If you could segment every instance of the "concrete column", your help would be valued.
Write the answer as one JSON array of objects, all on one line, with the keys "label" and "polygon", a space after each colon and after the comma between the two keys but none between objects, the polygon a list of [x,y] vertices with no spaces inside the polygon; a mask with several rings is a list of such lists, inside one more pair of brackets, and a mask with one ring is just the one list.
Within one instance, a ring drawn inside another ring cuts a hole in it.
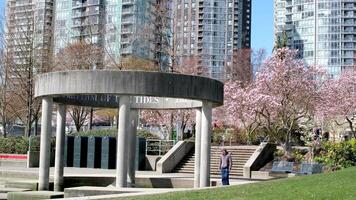
[{"label": "concrete column", "polygon": [[64,161],[64,150],[65,130],[66,114],[66,110],[65,105],[61,104],[58,105],[57,116],[56,137],[56,144],[55,159],[54,180],[54,191],[63,191],[63,181]]},{"label": "concrete column", "polygon": [[42,107],[41,128],[40,149],[39,173],[39,184],[38,189],[41,190],[49,190],[49,186],[50,154],[50,142],[52,123],[53,98],[51,97],[43,97],[42,100]]},{"label": "concrete column", "polygon": [[201,129],[202,117],[202,113],[201,108],[197,109],[196,110],[196,116],[195,135],[195,156],[194,175],[194,187],[196,188],[200,187],[200,166],[201,148]]},{"label": "concrete column", "polygon": [[209,102],[203,102],[202,113],[201,144],[201,149],[200,176],[200,187],[209,187],[210,185],[210,170],[211,148],[211,130],[212,108],[212,104]]},{"label": "concrete column", "polygon": [[128,125],[130,110],[130,100],[129,96],[121,96],[119,102],[120,100],[119,113],[119,123],[117,141],[117,152],[116,173],[116,187],[119,188],[123,187],[127,187],[127,178],[128,156],[128,150],[127,146],[129,137],[129,129]]},{"label": "concrete column", "polygon": [[129,181],[131,184],[131,186],[134,186],[135,182],[135,173],[136,153],[136,143],[137,137],[136,139],[137,134],[138,114],[138,110],[135,109],[130,111],[130,121],[129,119],[130,125],[129,123],[130,132],[128,144],[128,175]]}]

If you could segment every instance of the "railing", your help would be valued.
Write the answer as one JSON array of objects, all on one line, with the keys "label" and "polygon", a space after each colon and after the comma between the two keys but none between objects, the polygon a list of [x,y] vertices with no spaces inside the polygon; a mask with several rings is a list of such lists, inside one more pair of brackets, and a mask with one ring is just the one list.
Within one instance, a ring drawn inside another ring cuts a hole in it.
[{"label": "railing", "polygon": [[161,140],[151,139],[147,139],[146,142],[146,155],[156,155],[160,156],[164,155],[175,145],[176,141],[174,140]]}]

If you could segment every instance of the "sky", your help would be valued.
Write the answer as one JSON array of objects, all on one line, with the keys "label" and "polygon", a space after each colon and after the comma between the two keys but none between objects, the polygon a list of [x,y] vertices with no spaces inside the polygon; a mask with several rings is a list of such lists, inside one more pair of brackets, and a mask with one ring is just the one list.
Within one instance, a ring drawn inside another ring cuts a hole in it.
[{"label": "sky", "polygon": [[0,15],[1,19],[0,17],[0,23],[2,23],[2,18],[4,15],[4,10],[5,0],[0,0]]},{"label": "sky", "polygon": [[[5,16],[4,10],[5,0],[0,0],[0,33],[2,33],[4,29],[4,14]],[[4,38],[0,38],[0,51],[3,47],[3,41],[2,39]]]},{"label": "sky", "polygon": [[251,43],[252,49],[257,50],[262,48],[265,49],[268,55],[270,54],[273,48],[274,41],[273,30],[274,25],[273,12],[273,0],[252,0],[252,26],[251,35],[252,33]]},{"label": "sky", "polygon": [[[273,42],[274,44],[273,37],[273,0],[252,0],[252,39],[251,37],[252,45],[252,49],[257,50],[263,48],[270,54],[273,47]],[[2,24],[2,17],[4,12],[4,8],[5,0],[0,0],[0,27]]]},{"label": "sky", "polygon": [[5,0],[0,0],[0,30],[2,30],[3,22],[4,20],[3,19],[5,14],[4,11]]}]

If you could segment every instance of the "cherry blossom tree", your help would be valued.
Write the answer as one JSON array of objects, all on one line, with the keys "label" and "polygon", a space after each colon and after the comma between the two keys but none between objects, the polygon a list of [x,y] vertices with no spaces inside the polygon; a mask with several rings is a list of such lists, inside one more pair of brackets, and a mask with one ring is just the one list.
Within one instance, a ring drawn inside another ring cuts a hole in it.
[{"label": "cherry blossom tree", "polygon": [[345,71],[341,74],[339,78],[335,79],[326,80],[323,85],[320,91],[321,96],[321,100],[318,105],[318,114],[324,118],[328,120],[332,119],[339,125],[347,125],[353,136],[356,137],[356,81],[356,67]]},{"label": "cherry blossom tree", "polygon": [[252,93],[254,85],[252,84],[248,86],[244,87],[239,81],[229,81],[225,83],[224,92],[225,97],[224,102],[224,106],[220,109],[216,109],[216,114],[219,115],[218,113],[223,113],[220,111],[226,110],[225,115],[225,124],[237,128],[242,129],[247,136],[248,140],[248,144],[252,142],[254,134],[260,125],[258,118],[256,106],[257,105],[255,95]]},{"label": "cherry blossom tree", "polygon": [[224,107],[228,116],[226,122],[240,128],[244,129],[248,136],[252,135],[258,130],[262,130],[269,139],[282,145],[287,155],[291,150],[291,141],[293,136],[300,129],[300,124],[311,120],[315,111],[316,102],[319,98],[317,90],[317,77],[323,75],[321,71],[313,67],[305,66],[302,60],[296,59],[297,51],[285,48],[276,50],[271,58],[267,59],[263,66],[257,74],[255,82],[245,85],[233,79],[225,84],[225,103]]},{"label": "cherry blossom tree", "polygon": [[272,140],[276,141],[282,145],[287,154],[291,152],[291,139],[293,135],[298,129],[300,123],[312,120],[316,103],[319,98],[317,90],[318,78],[322,76],[323,72],[312,66],[306,66],[302,60],[296,58],[298,51],[286,48],[275,50],[274,54],[265,63],[263,68],[256,76],[255,88],[251,92],[257,96],[258,107],[258,114],[261,120],[261,124]]},{"label": "cherry blossom tree", "polygon": [[[173,137],[172,133],[173,133],[175,123],[180,125],[180,132],[183,133],[187,127],[188,126],[192,126],[194,122],[191,120],[194,119],[194,112],[191,110],[185,109],[181,109],[183,110],[146,110],[142,111],[140,115],[141,121],[145,123],[146,124],[159,127],[161,132],[164,133],[168,133],[167,137],[168,139],[172,139]],[[181,138],[177,138],[180,140],[183,140],[183,134],[181,134]]]}]

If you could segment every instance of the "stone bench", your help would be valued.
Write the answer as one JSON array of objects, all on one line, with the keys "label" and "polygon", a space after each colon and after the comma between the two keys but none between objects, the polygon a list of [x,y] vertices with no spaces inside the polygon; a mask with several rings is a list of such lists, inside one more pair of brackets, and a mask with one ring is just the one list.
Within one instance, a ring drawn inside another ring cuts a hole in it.
[{"label": "stone bench", "polygon": [[276,161],[274,162],[273,163],[273,164],[271,172],[276,173],[291,173],[293,170],[294,162],[280,161]]},{"label": "stone bench", "polygon": [[8,200],[25,200],[23,199],[30,200],[47,199],[64,198],[64,193],[62,192],[41,191],[40,191],[29,191],[25,192],[9,192],[7,196]]},{"label": "stone bench", "polygon": [[323,169],[323,165],[319,163],[302,163],[300,168],[300,172],[299,170],[298,174],[306,175],[322,173]]}]

